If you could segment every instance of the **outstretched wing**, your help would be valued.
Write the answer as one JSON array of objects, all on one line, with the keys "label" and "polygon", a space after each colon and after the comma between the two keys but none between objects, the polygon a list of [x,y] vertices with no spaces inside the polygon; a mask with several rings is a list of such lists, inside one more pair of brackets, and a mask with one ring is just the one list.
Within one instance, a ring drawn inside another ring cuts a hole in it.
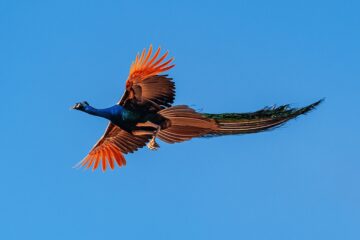
[{"label": "outstretched wing", "polygon": [[151,135],[147,135],[137,136],[131,134],[123,130],[117,126],[111,123],[110,122],[104,134],[94,146],[89,153],[82,161],[78,163],[75,167],[84,167],[88,168],[92,167],[93,170],[97,169],[100,163],[103,171],[105,171],[108,164],[112,170],[115,166],[115,161],[120,167],[127,164],[123,154],[131,153],[144,146],[145,146],[151,137]]},{"label": "outstretched wing", "polygon": [[129,76],[126,82],[126,89],[124,95],[118,103],[119,104],[128,108],[129,109],[133,109],[144,104],[145,106],[154,105],[160,107],[169,107],[173,103],[175,95],[175,85],[171,78],[168,78],[167,75],[158,75],[176,66],[171,64],[174,58],[171,58],[166,61],[165,60],[168,54],[168,52],[158,58],[161,49],[159,47],[153,56],[151,44],[148,52],[144,49],[140,55],[138,54],[131,66]]},{"label": "outstretched wing", "polygon": [[[118,104],[124,106],[128,109],[132,110],[152,108],[159,110],[164,107],[171,106],[174,100],[175,94],[175,85],[171,78],[168,78],[167,75],[159,75],[175,66],[171,64],[173,57],[165,61],[168,54],[167,52],[159,58],[160,51],[159,47],[152,56],[152,45],[146,52],[145,48],[140,55],[138,54],[131,66],[129,76],[126,82],[126,89],[124,94]],[[115,125],[110,122],[104,134],[94,146],[86,157],[79,163],[75,166],[97,169],[101,163],[102,170],[105,171],[108,164],[113,170],[116,162],[120,167],[127,164],[123,154],[131,153],[144,146],[152,136],[151,134],[138,136],[131,134]]]}]

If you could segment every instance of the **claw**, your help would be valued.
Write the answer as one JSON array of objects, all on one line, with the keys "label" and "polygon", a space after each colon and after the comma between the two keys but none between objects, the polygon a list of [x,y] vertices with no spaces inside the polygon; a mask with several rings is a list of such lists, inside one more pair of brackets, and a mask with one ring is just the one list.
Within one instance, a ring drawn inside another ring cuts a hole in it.
[{"label": "claw", "polygon": [[151,150],[156,150],[161,147],[159,145],[155,140],[156,138],[154,135],[153,137],[147,145],[147,147]]}]

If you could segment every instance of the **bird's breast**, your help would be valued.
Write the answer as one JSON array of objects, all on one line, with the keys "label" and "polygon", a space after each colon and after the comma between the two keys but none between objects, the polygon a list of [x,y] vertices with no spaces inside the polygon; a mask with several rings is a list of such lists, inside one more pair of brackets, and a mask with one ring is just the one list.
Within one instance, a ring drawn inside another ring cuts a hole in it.
[{"label": "bird's breast", "polygon": [[121,117],[123,121],[128,122],[138,122],[140,120],[141,116],[141,114],[136,112],[131,111],[124,109],[122,113],[122,116]]}]

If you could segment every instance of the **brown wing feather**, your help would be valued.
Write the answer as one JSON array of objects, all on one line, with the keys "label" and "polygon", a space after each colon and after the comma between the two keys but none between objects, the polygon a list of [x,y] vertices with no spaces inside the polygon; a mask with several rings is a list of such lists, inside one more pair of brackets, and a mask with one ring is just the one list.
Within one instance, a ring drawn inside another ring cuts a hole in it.
[{"label": "brown wing feather", "polygon": [[140,56],[139,53],[131,66],[129,76],[126,82],[126,89],[124,94],[118,104],[132,108],[136,107],[136,105],[148,104],[150,103],[154,105],[169,107],[173,103],[175,95],[175,85],[171,78],[168,78],[167,75],[159,75],[175,66],[171,64],[173,57],[166,61],[165,60],[168,54],[168,51],[158,59],[160,49],[159,47],[152,57],[152,47],[151,45],[148,52],[144,49]]},{"label": "brown wing feather", "polygon": [[148,78],[144,80],[139,84],[132,88],[135,89],[134,94],[136,99],[140,99],[143,101],[150,101],[155,103],[161,106],[169,107],[174,102],[175,94],[175,85],[171,78],[168,78],[167,75],[157,75]]},{"label": "brown wing feather", "polygon": [[108,163],[110,167],[113,170],[115,161],[120,167],[127,164],[123,154],[131,153],[144,146],[145,146],[151,137],[151,135],[146,135],[136,136],[129,133],[115,125],[110,122],[104,134],[94,146],[86,157],[80,162],[75,167],[84,167],[89,168],[93,165],[93,170],[97,169],[101,162],[102,170],[105,171],[106,169]]}]

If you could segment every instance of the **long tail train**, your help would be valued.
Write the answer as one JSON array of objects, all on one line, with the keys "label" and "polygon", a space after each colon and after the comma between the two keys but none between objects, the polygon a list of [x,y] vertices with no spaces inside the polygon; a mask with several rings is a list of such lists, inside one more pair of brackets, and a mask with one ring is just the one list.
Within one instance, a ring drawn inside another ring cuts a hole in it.
[{"label": "long tail train", "polygon": [[317,107],[324,99],[320,100],[302,108],[292,108],[288,105],[284,105],[277,107],[268,107],[258,111],[250,113],[227,113],[217,114],[199,113],[185,105],[181,105],[167,108],[158,113],[170,120],[171,126],[160,131],[157,136],[162,140],[168,143],[173,143],[185,141],[195,137],[207,137],[229,135],[254,133],[271,130],[282,125],[288,121],[309,112]]}]

